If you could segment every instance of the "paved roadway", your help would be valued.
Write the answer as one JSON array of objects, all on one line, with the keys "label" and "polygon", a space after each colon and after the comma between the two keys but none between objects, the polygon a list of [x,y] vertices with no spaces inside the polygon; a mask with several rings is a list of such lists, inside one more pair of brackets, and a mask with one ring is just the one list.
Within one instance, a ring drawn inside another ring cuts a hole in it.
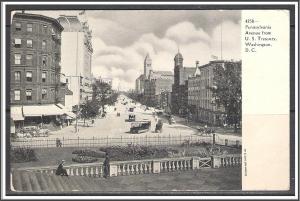
[{"label": "paved roadway", "polygon": [[[177,123],[170,125],[167,123],[163,123],[163,129],[162,133],[156,133],[154,132],[157,119],[158,118],[153,115],[154,109],[145,111],[145,106],[138,103],[131,103],[131,99],[121,94],[114,106],[106,106],[107,116],[104,118],[96,119],[94,125],[90,127],[79,127],[79,131],[76,134],[74,124],[57,131],[53,132],[47,137],[43,137],[25,138],[25,140],[46,140],[59,138],[70,139],[84,138],[89,139],[94,137],[97,138],[121,138],[119,137],[125,138],[140,137],[138,138],[147,137],[160,137],[164,138],[173,137],[180,137],[184,138],[188,136],[195,136],[199,135],[196,129]],[[131,122],[126,122],[125,119],[128,119],[128,114],[132,114],[136,115],[136,120],[151,120],[151,129],[147,132],[142,133],[138,134],[133,134],[129,133]],[[219,139],[225,138],[232,141],[239,140],[241,141],[241,137],[237,136],[219,135],[218,136]],[[128,109],[135,106],[134,112],[129,112]],[[120,114],[119,118],[117,115],[118,111]],[[127,101],[127,105],[122,104]],[[116,108],[116,111],[113,109]]]}]

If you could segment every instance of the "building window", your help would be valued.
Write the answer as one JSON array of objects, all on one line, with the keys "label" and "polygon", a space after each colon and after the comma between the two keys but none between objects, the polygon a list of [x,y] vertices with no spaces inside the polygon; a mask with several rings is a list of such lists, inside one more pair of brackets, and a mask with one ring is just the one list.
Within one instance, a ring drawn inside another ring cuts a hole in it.
[{"label": "building window", "polygon": [[22,30],[21,29],[21,23],[17,22],[15,24],[15,29],[18,31]]},{"label": "building window", "polygon": [[21,64],[21,54],[18,53],[14,55],[15,57],[15,64]]},{"label": "building window", "polygon": [[47,66],[47,56],[43,56],[42,59],[42,64],[43,66]]},{"label": "building window", "polygon": [[32,48],[33,46],[33,41],[31,40],[27,40],[27,46],[28,48]]},{"label": "building window", "polygon": [[42,43],[42,49],[45,50],[46,48],[46,40],[43,40]]},{"label": "building window", "polygon": [[47,33],[47,27],[48,29],[47,25],[43,25],[43,32],[46,33]]},{"label": "building window", "polygon": [[32,99],[32,91],[33,90],[29,89],[27,90],[26,91],[26,100],[31,101]]},{"label": "building window", "polygon": [[14,47],[19,48],[21,47],[21,39],[17,38],[15,38]]},{"label": "building window", "polygon": [[15,81],[20,82],[21,72],[20,71],[16,71],[14,74]]},{"label": "building window", "polygon": [[14,99],[15,101],[19,101],[20,99],[20,90],[14,90]]},{"label": "building window", "polygon": [[32,65],[32,63],[33,55],[28,54],[27,56],[26,54],[26,64],[28,65]]},{"label": "building window", "polygon": [[42,98],[44,101],[47,97],[47,90],[46,89],[42,89]]},{"label": "building window", "polygon": [[46,82],[46,74],[47,76],[46,72],[43,72],[42,75],[42,82]]},{"label": "building window", "polygon": [[31,82],[32,82],[32,72],[26,72],[26,81]]},{"label": "building window", "polygon": [[27,32],[32,32],[33,28],[33,25],[31,24],[27,24]]}]

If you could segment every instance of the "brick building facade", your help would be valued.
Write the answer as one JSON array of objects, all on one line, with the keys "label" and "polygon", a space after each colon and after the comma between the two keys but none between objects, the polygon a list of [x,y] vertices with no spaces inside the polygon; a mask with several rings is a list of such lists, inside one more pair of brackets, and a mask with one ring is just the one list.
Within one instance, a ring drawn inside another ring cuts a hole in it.
[{"label": "brick building facade", "polygon": [[192,112],[192,116],[195,121],[202,122],[211,125],[215,125],[220,126],[225,123],[224,111],[224,107],[217,107],[214,103],[214,99],[210,87],[212,87],[214,82],[214,69],[217,67],[222,67],[227,63],[232,61],[215,60],[217,61],[212,61],[207,64],[198,67],[198,73],[188,79],[188,103],[190,107]]},{"label": "brick building facade", "polygon": [[59,103],[60,77],[60,38],[63,27],[54,19],[45,16],[23,13],[17,13],[13,16],[11,28],[11,44],[10,65],[11,75],[10,79],[11,105],[24,105],[47,104]]}]

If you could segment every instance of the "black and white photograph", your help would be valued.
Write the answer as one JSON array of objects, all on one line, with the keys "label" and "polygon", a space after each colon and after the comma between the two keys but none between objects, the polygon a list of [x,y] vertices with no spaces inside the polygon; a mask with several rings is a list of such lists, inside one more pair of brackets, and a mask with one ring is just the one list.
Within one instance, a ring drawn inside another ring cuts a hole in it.
[{"label": "black and white photograph", "polygon": [[[271,25],[260,25],[250,24],[263,22],[250,19],[244,20],[242,9],[205,8],[185,9],[152,9],[145,6],[138,9],[87,9],[77,5],[77,9],[48,9],[46,5],[40,9],[32,9],[20,6],[6,14],[8,48],[6,52],[6,126],[6,156],[7,194],[12,195],[45,195],[49,196],[62,195],[87,195],[91,196],[112,195],[182,195],[204,195],[216,192],[241,192],[246,189],[261,190],[244,186],[243,179],[251,176],[252,158],[250,145],[244,142],[244,124],[248,123],[245,132],[249,136],[250,113],[242,101],[252,102],[248,95],[243,96],[251,73],[246,74],[243,68],[245,55],[252,55],[278,45],[282,40],[281,35],[277,35]],[[289,16],[288,12],[278,10],[278,16]],[[251,129],[263,132],[261,127],[253,124]],[[278,159],[283,158],[289,160],[285,156],[279,154]],[[290,177],[284,178],[283,182],[289,182]],[[264,101],[257,90],[258,98]],[[282,174],[289,170],[287,165]],[[249,61],[245,67],[249,70]],[[290,186],[281,190],[290,190]]]}]

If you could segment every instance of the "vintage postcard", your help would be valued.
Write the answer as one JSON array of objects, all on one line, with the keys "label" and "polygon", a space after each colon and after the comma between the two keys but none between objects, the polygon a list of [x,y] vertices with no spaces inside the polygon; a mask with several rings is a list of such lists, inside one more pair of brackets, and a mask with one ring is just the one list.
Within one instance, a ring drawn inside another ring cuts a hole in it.
[{"label": "vintage postcard", "polygon": [[6,199],[34,199],[44,195],[47,199],[75,197],[71,199],[105,199],[133,197],[146,199],[155,196],[165,199],[171,196],[183,196],[174,199],[192,199],[213,196],[220,199],[236,198],[243,199],[253,196],[286,196],[289,200],[298,197],[297,184],[298,128],[297,115],[298,59],[297,55],[298,5],[292,2],[279,4],[267,2],[261,4],[220,2],[209,5],[199,2],[153,2],[128,3],[89,2],[39,3],[25,2],[13,3],[6,2],[2,7],[2,58],[3,110],[2,155],[3,191]]}]

